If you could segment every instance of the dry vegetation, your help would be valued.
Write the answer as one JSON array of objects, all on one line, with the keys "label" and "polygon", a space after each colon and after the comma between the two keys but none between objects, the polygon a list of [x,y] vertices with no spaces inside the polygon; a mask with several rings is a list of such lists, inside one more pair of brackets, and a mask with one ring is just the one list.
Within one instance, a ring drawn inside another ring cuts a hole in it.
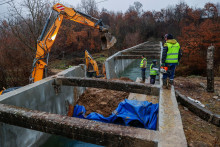
[{"label": "dry vegetation", "polygon": [[[147,40],[161,40],[161,37],[166,33],[172,33],[179,42],[184,53],[180,66],[178,69],[181,75],[189,75],[194,74],[205,75],[205,66],[206,50],[210,44],[215,44],[215,60],[216,74],[219,75],[220,55],[220,22],[220,18],[218,15],[218,4],[210,3],[205,4],[203,8],[190,8],[187,4],[183,2],[158,11],[151,11],[143,10],[142,4],[140,2],[136,2],[128,8],[128,10],[124,13],[111,12],[105,9],[98,11],[95,0],[84,0],[80,5],[80,10],[97,18],[101,18],[105,24],[110,26],[110,32],[117,38],[117,42],[113,48],[109,51],[108,56],[114,53],[115,51],[124,49],[138,44]],[[10,17],[0,22],[0,53],[0,89],[3,87],[7,88],[15,86],[20,86],[28,84],[28,76],[31,74],[32,62],[36,52],[36,41],[40,35],[50,11],[50,8],[53,4],[45,0],[25,0],[19,5],[11,5],[10,12]],[[56,68],[64,69],[70,65],[75,65],[82,61],[73,60],[70,58],[83,58],[85,48],[92,54],[99,53],[101,49],[100,42],[100,35],[99,31],[79,24],[72,21],[64,20],[58,34],[50,55],[49,66],[52,65],[51,69]],[[104,58],[98,58],[99,62],[103,62]],[[19,10],[20,8],[25,9],[25,13]],[[65,60],[60,62],[56,60]]]}]

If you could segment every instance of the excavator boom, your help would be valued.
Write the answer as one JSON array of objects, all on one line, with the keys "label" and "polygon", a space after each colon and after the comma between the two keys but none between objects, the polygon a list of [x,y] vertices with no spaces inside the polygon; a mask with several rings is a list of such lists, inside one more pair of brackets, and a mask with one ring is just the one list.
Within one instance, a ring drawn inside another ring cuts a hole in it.
[{"label": "excavator boom", "polygon": [[[101,37],[101,43],[102,49],[108,49],[113,46],[116,42],[115,36],[111,36],[111,35],[108,31],[108,26],[104,25],[101,19],[97,19],[91,16],[78,11],[73,8],[69,8],[59,3],[57,3],[51,8],[55,11],[59,13],[58,14],[55,20],[51,26],[49,27],[48,25],[51,20],[50,19],[51,13],[48,18],[41,35],[38,41],[37,42],[37,47],[36,56],[34,60],[33,65],[32,73],[30,77],[30,83],[35,82],[40,80],[47,76],[47,67],[49,55],[52,46],[55,40],[60,27],[62,23],[63,18],[74,21],[81,24],[90,26],[96,29],[99,29],[102,34]],[[47,27],[49,31],[47,31],[46,33]]]}]

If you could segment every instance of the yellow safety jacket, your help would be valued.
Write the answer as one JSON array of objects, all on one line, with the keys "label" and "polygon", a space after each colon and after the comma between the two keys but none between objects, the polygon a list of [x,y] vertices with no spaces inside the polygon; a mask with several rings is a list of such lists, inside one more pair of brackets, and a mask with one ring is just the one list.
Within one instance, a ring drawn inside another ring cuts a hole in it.
[{"label": "yellow safety jacket", "polygon": [[[147,59],[145,58],[143,58],[140,64],[140,66],[141,68],[146,68],[147,64]],[[146,60],[146,63],[144,67],[143,67],[144,63],[144,60]]]},{"label": "yellow safety jacket", "polygon": [[168,40],[166,43],[166,44],[168,48],[167,54],[166,58],[165,63],[178,63],[178,56],[180,48],[180,47],[179,43],[175,40],[174,39],[172,40]]},{"label": "yellow safety jacket", "polygon": [[153,69],[152,68],[153,62],[150,67],[150,75],[157,75],[157,71]]}]

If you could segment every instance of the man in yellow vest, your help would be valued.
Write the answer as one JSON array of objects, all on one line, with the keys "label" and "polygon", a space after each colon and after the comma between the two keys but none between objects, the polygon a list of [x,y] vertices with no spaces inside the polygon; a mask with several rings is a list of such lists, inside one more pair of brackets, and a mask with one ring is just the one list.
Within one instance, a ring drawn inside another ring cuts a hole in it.
[{"label": "man in yellow vest", "polygon": [[173,82],[175,73],[175,69],[176,67],[179,63],[180,57],[181,59],[182,54],[179,43],[175,40],[172,34],[166,34],[164,37],[165,41],[166,41],[163,48],[162,59],[162,65],[160,66],[164,66],[168,67],[169,72],[163,74],[163,86],[166,87],[167,87],[167,77],[169,77],[169,85],[173,85]]},{"label": "man in yellow vest", "polygon": [[140,65],[142,76],[142,83],[145,83],[145,73],[147,65],[147,60],[143,54],[141,58],[142,58]]}]

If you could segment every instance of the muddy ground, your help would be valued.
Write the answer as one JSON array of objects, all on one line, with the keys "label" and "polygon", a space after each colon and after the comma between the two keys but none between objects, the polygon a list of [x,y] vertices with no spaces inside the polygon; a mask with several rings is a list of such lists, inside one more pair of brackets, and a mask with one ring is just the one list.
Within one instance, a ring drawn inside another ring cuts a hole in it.
[{"label": "muddy ground", "polygon": [[220,114],[220,77],[216,77],[215,79],[214,86],[215,91],[214,93],[210,93],[206,92],[206,89],[205,89],[207,85],[206,82],[206,77],[194,76],[190,76],[192,77],[179,77],[175,78],[175,89],[179,91],[180,91],[180,93],[186,96],[194,99],[199,101],[206,106],[204,107],[215,113]]},{"label": "muddy ground", "polygon": [[[184,130],[188,144],[191,147],[204,147],[208,146],[213,147],[220,147],[220,128],[205,121],[195,115],[185,107],[181,105],[179,105],[179,109],[181,114],[183,125]],[[220,94],[220,78],[215,78],[215,91],[214,93],[210,93],[206,92],[205,88],[206,86],[206,78],[204,77],[194,77],[190,76],[192,77],[177,77],[175,80],[175,89],[179,90],[183,95],[187,96],[200,101],[204,104],[207,109],[218,114],[220,113]]]}]

